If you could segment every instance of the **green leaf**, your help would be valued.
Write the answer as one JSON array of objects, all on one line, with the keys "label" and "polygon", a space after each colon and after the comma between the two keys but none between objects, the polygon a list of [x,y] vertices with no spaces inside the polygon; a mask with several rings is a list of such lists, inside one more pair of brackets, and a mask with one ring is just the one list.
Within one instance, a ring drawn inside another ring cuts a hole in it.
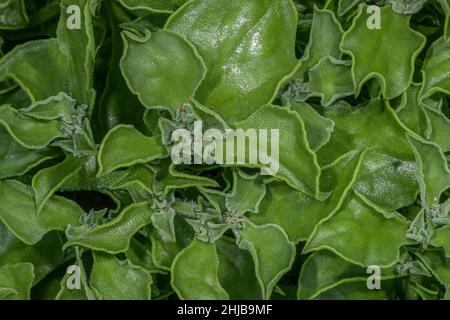
[{"label": "green leaf", "polygon": [[233,300],[259,300],[263,298],[264,293],[258,282],[255,272],[255,266],[251,255],[248,251],[238,248],[234,240],[226,237],[223,237],[215,243],[219,260],[219,269],[218,274],[220,283],[229,295],[229,298]]},{"label": "green leaf", "polygon": [[[60,127],[60,123],[56,121],[37,120],[23,115],[11,107],[7,106],[0,107],[0,123],[17,142],[25,148],[34,149],[40,149],[45,147],[57,138],[63,138],[63,133]],[[33,135],[29,133],[33,131]]]},{"label": "green leaf", "polygon": [[168,14],[172,13],[180,6],[186,2],[186,0],[118,0],[119,3],[129,10],[136,13],[144,15],[146,13],[161,13]]},{"label": "green leaf", "polygon": [[349,12],[352,9],[356,7],[356,5],[361,1],[357,0],[339,0],[338,7],[338,12],[339,16],[342,16]]},{"label": "green leaf", "polygon": [[149,272],[132,264],[128,260],[120,261],[116,257],[94,252],[94,262],[90,279],[90,284],[93,290],[99,299],[106,300],[151,300],[151,290],[152,278]]},{"label": "green leaf", "polygon": [[443,113],[432,108],[424,105],[424,111],[429,119],[431,128],[430,133],[428,139],[435,143],[441,148],[443,152],[450,152],[450,138],[449,140],[450,132],[450,121]]},{"label": "green leaf", "polygon": [[196,46],[200,54],[204,59],[208,71],[205,78],[197,92],[196,97],[200,102],[216,111],[224,120],[233,122],[244,119],[258,108],[274,99],[280,81],[290,73],[296,64],[294,45],[297,22],[297,16],[295,8],[290,0],[264,0],[260,1],[246,0],[230,0],[225,3],[221,0],[195,0],[189,2],[172,15],[166,24],[166,28],[176,31],[183,35]]},{"label": "green leaf", "polygon": [[445,255],[446,258],[450,258],[450,227],[448,226],[444,226],[434,231],[433,237],[432,238],[430,244],[436,247],[441,247],[444,249]]},{"label": "green leaf", "polygon": [[47,168],[40,171],[33,177],[32,184],[33,190],[35,195],[37,212],[38,216],[40,214],[49,198],[68,180],[74,176],[82,167],[84,163],[84,159],[76,158],[72,156],[68,156],[64,161],[52,167]]},{"label": "green leaf", "polygon": [[207,243],[194,239],[190,245],[178,254],[173,263],[171,270],[171,283],[172,287],[180,299],[197,300],[203,300],[228,299],[228,294],[221,285],[218,278],[219,260],[215,244]]},{"label": "green leaf", "polygon": [[381,208],[388,211],[394,211],[412,204],[415,202],[419,191],[417,180],[417,164],[413,161],[409,161],[401,160],[378,151],[378,149],[374,149],[368,151],[364,156],[360,172],[354,186],[354,190]]},{"label": "green leaf", "polygon": [[[330,251],[323,250],[315,252],[309,256],[303,265],[299,276],[298,299],[313,299],[328,291],[340,286],[340,285],[349,281],[354,281],[358,280],[366,282],[371,273],[367,273],[367,269],[349,262],[330,252]],[[386,277],[385,272],[393,274],[393,270],[388,270],[382,269],[382,278]],[[366,290],[369,291],[369,290],[366,286]]]},{"label": "green leaf", "polygon": [[441,251],[427,251],[422,253],[416,253],[417,257],[424,263],[434,276],[440,283],[448,288],[450,285],[450,260],[444,257]]},{"label": "green leaf", "polygon": [[281,182],[272,182],[267,185],[267,194],[260,206],[260,214],[251,216],[250,220],[259,225],[263,225],[269,223],[280,225],[287,233],[290,240],[296,243],[307,240],[317,223],[324,218],[336,212],[339,208],[352,187],[358,174],[362,159],[362,154],[349,153],[330,166],[322,170],[321,179],[321,188],[327,192],[332,192],[330,196],[324,201],[320,201],[313,198],[300,191],[296,190]]},{"label": "green leaf", "polygon": [[176,241],[176,237],[174,223],[175,211],[170,211],[166,212],[162,211],[163,212],[158,212],[153,214],[151,218],[152,222],[152,224],[162,235],[162,236],[170,241],[174,242]]},{"label": "green leaf", "polygon": [[305,49],[305,52],[298,65],[294,78],[298,79],[303,82],[309,70],[313,67],[324,57],[329,56],[340,59],[342,54],[339,47],[342,39],[343,29],[332,11],[319,9],[314,6],[314,12],[309,41]]},{"label": "green leaf", "polygon": [[123,52],[123,43],[121,35],[122,30],[116,27],[123,23],[129,22],[130,17],[124,14],[124,9],[115,1],[107,1],[102,3],[107,13],[108,19],[108,23],[111,29],[111,39],[112,43],[111,54],[105,88],[100,99],[96,117],[99,121],[99,126],[102,130],[104,134],[118,124],[128,124],[135,125],[139,130],[142,125],[142,117],[145,110],[137,97],[131,93],[121,72],[120,67],[120,62]]},{"label": "green leaf", "polygon": [[151,273],[158,273],[160,272],[156,267],[153,262],[151,253],[149,249],[150,247],[150,242],[142,243],[132,237],[128,250],[125,253],[127,259],[134,265],[139,266],[143,268]]},{"label": "green leaf", "polygon": [[227,209],[232,212],[239,213],[244,213],[248,212],[257,213],[259,212],[259,206],[266,193],[266,186],[261,176],[259,174],[252,176],[246,174],[240,170],[235,170],[233,173],[233,190],[226,195],[225,201]]},{"label": "green leaf", "polygon": [[421,194],[421,204],[425,209],[429,209],[434,205],[439,204],[441,194],[448,188],[450,188],[450,170],[448,169],[447,162],[441,150],[434,144],[418,140],[409,134],[408,138],[414,151],[417,162],[419,166],[419,182]]},{"label": "green leaf", "polygon": [[[278,143],[279,155],[278,159],[272,148],[271,155],[272,161],[278,161],[279,165],[279,170],[274,175],[287,183],[291,186],[313,196],[319,196],[318,182],[320,171],[315,154],[310,148],[307,139],[307,135],[303,121],[297,113],[288,109],[275,106],[268,105],[259,109],[244,121],[237,124],[236,128],[246,131],[250,129],[256,130],[261,129],[269,130],[270,138],[267,143],[267,151],[269,145],[277,145],[277,140],[273,141],[274,137],[271,130],[279,130],[279,139]],[[246,154],[249,154],[249,148],[246,143]]]},{"label": "green leaf", "polygon": [[2,128],[0,131],[0,179],[3,179],[23,175],[35,167],[46,161],[56,157],[58,154],[53,150],[47,148],[35,150],[27,149],[21,145]]},{"label": "green leaf", "polygon": [[[424,46],[426,38],[420,33],[413,30],[409,27],[410,16],[400,15],[396,13],[388,6],[382,7],[380,14],[380,29],[369,29],[367,26],[368,15],[366,13],[366,6],[360,6],[358,15],[354,18],[353,23],[349,30],[344,34],[341,46],[341,50],[351,56],[353,61],[352,72],[356,95],[359,95],[363,86],[368,80],[373,78],[377,79],[381,87],[383,96],[387,99],[392,99],[402,94],[410,85],[412,81],[414,68],[414,61]],[[376,52],[376,59],[372,58]],[[394,52],[391,51],[395,48]]]},{"label": "green leaf", "polygon": [[11,233],[4,224],[0,222],[0,266],[7,264],[30,263],[34,266],[34,284],[38,283],[46,277],[50,273],[62,264],[65,260],[65,258],[61,248],[63,244],[63,240],[59,233],[55,232],[51,232],[46,235],[37,243],[31,246],[26,244]]},{"label": "green leaf", "polygon": [[295,246],[288,238],[283,229],[277,225],[269,224],[261,226],[257,226],[248,221],[243,230],[236,231],[237,241],[239,248],[249,251],[253,258],[255,265],[257,279],[263,291],[263,299],[270,299],[274,287],[284,274],[291,268],[294,261],[296,251]]},{"label": "green leaf", "polygon": [[[338,103],[332,106],[326,111],[325,116],[329,118],[335,122],[335,131],[331,138],[329,143],[323,147],[318,152],[318,158],[322,163],[327,164],[335,160],[339,156],[355,149],[360,150],[367,148],[379,148],[379,151],[401,160],[414,160],[414,156],[405,135],[408,130],[400,123],[396,114],[389,105],[388,102],[380,99],[374,99],[366,104],[361,105],[357,107],[352,107],[346,104]],[[391,142],[395,140],[395,144]]]},{"label": "green leaf", "polygon": [[151,218],[153,211],[148,201],[143,203],[133,204],[124,209],[119,215],[108,222],[92,229],[87,229],[82,227],[70,230],[69,235],[69,241],[64,245],[63,250],[71,246],[78,245],[95,250],[105,252],[110,254],[114,254],[127,251],[129,247],[131,237],[143,227],[151,223]]},{"label": "green leaf", "polygon": [[320,294],[316,299],[319,300],[385,300],[392,299],[392,292],[394,292],[395,282],[391,281],[383,284],[381,290],[368,290],[366,280],[362,280],[358,278],[354,279],[349,279],[341,283],[337,286]]},{"label": "green leaf", "polygon": [[160,167],[156,174],[156,177],[153,183],[153,189],[156,194],[165,194],[169,193],[172,189],[181,189],[191,187],[218,187],[218,183],[214,180],[206,177],[178,171],[176,165],[172,162],[170,165],[164,164]]},{"label": "green leaf", "polygon": [[298,113],[305,124],[305,128],[307,133],[307,139],[310,147],[313,151],[317,151],[329,141],[334,130],[334,122],[331,120],[322,116],[317,112],[309,104],[302,102],[296,102],[292,100],[290,102],[290,109]]},{"label": "green leaf", "polygon": [[124,51],[121,61],[121,69],[131,91],[137,95],[142,103],[148,108],[166,108],[173,114],[183,103],[185,97],[194,95],[201,82],[205,78],[206,68],[202,59],[198,54],[195,47],[178,34],[169,30],[161,30],[152,33],[147,30],[144,36],[140,36],[125,30],[122,35],[124,43]]},{"label": "green leaf", "polygon": [[349,61],[338,60],[330,56],[325,56],[324,58],[320,59],[318,63],[309,70],[309,82],[307,85],[307,89],[311,93],[307,96],[319,96],[321,99],[321,104],[324,106],[328,106],[338,99],[353,95],[354,91],[351,72],[351,62]]},{"label": "green leaf", "polygon": [[[98,0],[62,0],[60,18],[57,31],[57,38],[30,41],[16,47],[6,55],[0,62],[0,74],[15,79],[27,93],[33,101],[41,100],[56,95],[61,92],[65,92],[79,103],[92,106],[94,97],[93,82],[93,75],[95,48],[94,43],[94,33],[92,25],[92,19]],[[70,29],[66,26],[71,12],[66,9],[72,5],[77,5],[81,10],[81,29]],[[52,69],[56,72],[48,72]]]},{"label": "green leaf", "polygon": [[170,271],[171,266],[176,256],[191,243],[194,235],[194,231],[188,222],[182,217],[177,215],[174,219],[174,224],[176,239],[175,243],[166,238],[167,237],[154,227],[150,232],[150,237],[152,244],[152,255],[155,266],[163,270]]},{"label": "green leaf", "polygon": [[402,103],[396,111],[400,120],[411,130],[425,138],[429,136],[430,130],[428,121],[427,114],[422,104],[419,103],[420,84],[413,83],[404,94],[402,101]]},{"label": "green leaf", "polygon": [[27,244],[32,245],[40,241],[45,234],[52,230],[65,230],[68,225],[77,226],[79,218],[83,211],[77,204],[67,199],[56,196],[51,197],[45,204],[40,215],[37,217],[35,203],[32,188],[15,180],[4,180],[0,182],[0,218],[5,224],[14,234],[18,238]]},{"label": "green leaf", "polygon": [[3,292],[3,296],[0,295],[1,299],[12,300],[30,300],[30,292],[32,285],[34,277],[34,269],[32,264],[28,263],[20,263],[13,265],[8,264],[4,266],[0,267],[0,288],[10,289],[8,295],[6,290],[2,290]]},{"label": "green leaf", "polygon": [[429,47],[422,69],[423,80],[421,92],[421,99],[424,99],[436,93],[441,92],[446,94],[450,94],[450,78],[449,74],[450,66],[450,47],[444,38],[439,38]]},{"label": "green leaf", "polygon": [[[60,282],[60,290],[56,296],[55,300],[95,300],[95,294],[89,286],[85,269],[84,264],[80,257],[76,259],[75,264],[68,267],[65,274]],[[80,288],[68,288],[72,281],[71,277],[80,277]],[[76,267],[75,269],[71,269],[71,267]]]},{"label": "green leaf", "polygon": [[397,0],[394,0],[390,1],[392,4],[392,10],[396,12],[397,13],[406,15],[410,14],[414,14],[420,11],[424,5],[427,1],[428,0],[417,0],[413,1]]},{"label": "green leaf", "polygon": [[0,29],[14,30],[24,28],[28,25],[29,21],[28,14],[27,16],[24,0],[0,0]]},{"label": "green leaf", "polygon": [[325,219],[317,225],[314,231],[304,247],[303,253],[325,249],[330,250],[352,263],[364,266],[377,265],[381,267],[387,267],[393,265],[399,258],[399,251],[401,246],[408,244],[405,235],[408,228],[408,223],[397,217],[387,219],[383,214],[366,204],[356,196],[351,196],[337,213]]},{"label": "green leaf", "polygon": [[130,125],[120,125],[109,131],[103,140],[99,150],[98,157],[99,169],[98,176],[106,175],[117,169],[130,166],[141,163],[141,164],[149,162],[153,160],[163,158],[167,152],[161,141],[161,138],[157,136],[153,137],[147,137]]}]

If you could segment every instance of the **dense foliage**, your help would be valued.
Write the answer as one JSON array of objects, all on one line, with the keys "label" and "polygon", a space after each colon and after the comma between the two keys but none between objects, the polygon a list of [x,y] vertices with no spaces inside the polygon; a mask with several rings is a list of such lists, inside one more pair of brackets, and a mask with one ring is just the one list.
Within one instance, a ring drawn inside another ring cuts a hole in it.
[{"label": "dense foliage", "polygon": [[[0,299],[450,299],[450,107],[450,0],[394,0],[390,1],[326,0],[0,0]],[[202,121],[204,129],[279,129],[279,169],[274,175],[262,175],[261,164],[181,164],[173,162],[171,134],[177,129],[195,130],[194,121]],[[380,288],[368,288],[369,271],[380,268]]]}]

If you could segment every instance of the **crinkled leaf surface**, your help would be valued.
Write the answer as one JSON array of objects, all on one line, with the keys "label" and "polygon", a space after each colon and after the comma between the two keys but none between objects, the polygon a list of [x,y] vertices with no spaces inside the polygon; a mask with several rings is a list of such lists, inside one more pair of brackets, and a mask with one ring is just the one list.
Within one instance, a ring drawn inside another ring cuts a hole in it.
[{"label": "crinkled leaf surface", "polygon": [[320,115],[313,107],[306,103],[300,102],[290,101],[290,109],[298,113],[303,121],[304,123],[307,134],[307,138],[310,148],[315,151],[319,149],[329,141],[334,130],[334,122],[331,120]]},{"label": "crinkled leaf surface", "polygon": [[34,197],[32,188],[17,181],[13,180],[4,180],[0,182],[0,218],[16,236],[27,244],[32,245],[38,242],[48,232],[52,230],[64,230],[69,224],[74,226],[78,225],[78,220],[83,211],[77,204],[65,198],[54,196],[48,200],[42,210],[41,215],[37,215]]},{"label": "crinkled leaf surface", "polygon": [[198,100],[215,111],[227,121],[235,121],[244,119],[258,108],[272,100],[280,81],[291,72],[296,63],[294,48],[295,42],[295,27],[297,23],[297,16],[293,3],[289,0],[230,0],[225,3],[221,0],[195,0],[187,3],[170,18],[166,27],[182,34],[197,47],[198,51],[205,61],[208,72],[196,95]]},{"label": "crinkled leaf surface", "polygon": [[198,54],[196,49],[180,35],[170,30],[161,30],[152,33],[148,31],[142,37],[125,30],[122,35],[125,49],[121,62],[121,69],[131,91],[136,94],[144,105],[149,108],[166,108],[173,113],[180,107],[187,96],[193,96],[206,74],[206,68],[202,59]]},{"label": "crinkled leaf surface", "polygon": [[152,278],[149,272],[132,264],[128,260],[122,261],[118,260],[116,257],[107,255],[100,253],[94,253],[94,262],[90,282],[91,287],[99,299],[108,300],[151,300],[151,290]]},{"label": "crinkled leaf surface", "polygon": [[71,230],[69,241],[65,244],[64,248],[71,246],[78,245],[92,249],[112,254],[116,253],[125,252],[129,246],[131,237],[141,228],[151,223],[151,216],[153,212],[149,203],[145,202],[131,205],[124,209],[119,215],[108,222],[92,229],[86,229],[82,227]]},{"label": "crinkled leaf surface", "polygon": [[152,160],[164,157],[167,152],[161,141],[161,138],[157,136],[153,137],[147,137],[141,133],[132,126],[128,125],[120,125],[109,131],[104,139],[100,147],[98,155],[99,169],[98,175],[105,175],[117,169],[134,165],[140,163],[146,163]]},{"label": "crinkled leaf surface", "polygon": [[[263,291],[263,299],[269,299],[276,284],[283,275],[289,270],[293,263],[296,251],[294,244],[290,242],[285,232],[279,226],[271,224],[257,226],[248,221],[244,229],[237,232],[237,242],[240,248],[247,250],[251,253],[255,264],[257,279]],[[274,259],[275,255],[278,259]]]},{"label": "crinkled leaf surface", "polygon": [[434,144],[428,143],[416,139],[409,135],[409,140],[413,148],[419,167],[419,181],[421,192],[422,207],[429,208],[433,205],[439,204],[441,193],[450,187],[450,171],[446,162],[443,154],[439,147]]},{"label": "crinkled leaf surface", "polygon": [[220,283],[218,278],[219,260],[215,244],[206,243],[194,238],[192,243],[177,256],[173,263],[171,271],[171,280],[172,286],[181,299],[197,300],[216,299],[227,299],[228,295]]},{"label": "crinkled leaf surface", "polygon": [[400,247],[407,243],[405,236],[408,226],[406,222],[396,217],[389,219],[385,218],[382,213],[378,212],[356,196],[350,196],[346,203],[341,208],[337,213],[318,224],[305,246],[304,253],[321,249],[327,249],[336,253],[340,256],[349,261],[363,266],[376,265],[381,267],[386,266],[391,266],[398,260]]},{"label": "crinkled leaf surface", "polygon": [[450,47],[444,38],[440,38],[434,42],[428,50],[422,71],[423,77],[422,98],[428,97],[437,92],[450,93]]},{"label": "crinkled leaf surface", "polygon": [[321,187],[324,192],[333,192],[326,200],[320,201],[281,182],[273,182],[267,185],[267,194],[260,206],[260,214],[250,216],[251,221],[259,225],[270,223],[279,225],[285,230],[288,235],[290,240],[296,243],[307,240],[318,222],[334,212],[339,208],[348,192],[350,191],[353,184],[358,173],[362,156],[357,154],[349,154],[337,161],[331,166],[323,170],[321,176]]},{"label": "crinkled leaf surface", "polygon": [[[31,41],[17,47],[6,55],[0,62],[0,74],[14,78],[29,95],[32,100],[42,100],[61,92],[65,92],[74,98],[80,104],[91,105],[94,94],[92,77],[93,73],[95,49],[92,19],[98,0],[62,0],[61,5],[61,16],[57,32],[57,38]],[[71,5],[76,5],[81,9],[82,17],[82,29],[69,29],[66,24],[71,12],[66,9]],[[52,69],[56,72],[47,72]]]},{"label": "crinkled leaf surface", "polygon": [[11,289],[7,291],[2,289],[3,293],[0,299],[13,300],[23,300],[30,299],[30,292],[32,285],[34,277],[33,266],[31,263],[21,263],[13,265],[9,264],[4,266],[0,267],[0,288]]},{"label": "crinkled leaf surface", "polygon": [[[306,192],[314,196],[318,194],[318,181],[319,169],[315,155],[309,146],[304,124],[299,115],[295,112],[275,106],[268,105],[259,109],[244,121],[237,124],[236,127],[244,130],[253,129],[268,129],[270,135],[270,129],[279,130],[279,170],[275,175],[285,181],[293,187]],[[268,147],[272,141],[268,138]]]},{"label": "crinkled leaf surface", "polygon": [[353,62],[352,71],[356,94],[359,94],[365,82],[372,78],[376,78],[380,84],[383,96],[388,99],[394,98],[405,92],[411,83],[413,75],[413,64],[415,59],[424,46],[425,42],[425,37],[420,33],[412,30],[409,25],[410,17],[396,13],[388,6],[382,7],[380,14],[380,29],[369,29],[366,24],[368,17],[365,6],[361,6],[358,14],[355,18],[352,26],[344,35],[342,40],[341,49],[352,57]]}]

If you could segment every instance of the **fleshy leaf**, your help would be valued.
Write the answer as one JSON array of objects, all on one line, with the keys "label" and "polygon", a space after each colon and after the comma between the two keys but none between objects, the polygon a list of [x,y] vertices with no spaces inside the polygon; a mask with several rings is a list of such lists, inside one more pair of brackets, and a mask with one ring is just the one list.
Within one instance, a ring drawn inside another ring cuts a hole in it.
[{"label": "fleshy leaf", "polygon": [[447,162],[442,152],[439,147],[433,144],[418,140],[411,136],[408,136],[409,141],[414,151],[419,168],[419,182],[421,193],[421,199],[422,205],[425,209],[429,209],[434,205],[439,204],[441,194],[448,188],[450,188],[450,170],[448,169]]},{"label": "fleshy leaf", "polygon": [[60,250],[64,242],[61,235],[57,232],[51,232],[45,235],[42,240],[33,245],[27,245],[16,237],[4,224],[0,222],[0,238],[1,242],[0,249],[0,266],[7,264],[30,263],[34,266],[34,284],[35,284],[42,280],[65,261],[64,253]]},{"label": "fleshy leaf", "polygon": [[224,120],[233,122],[244,119],[261,106],[272,101],[276,93],[280,81],[291,72],[296,63],[294,46],[297,22],[297,16],[295,8],[290,0],[263,0],[259,1],[247,0],[229,0],[225,3],[221,0],[195,0],[189,2],[177,11],[167,22],[166,27],[183,35],[196,46],[200,54],[204,59],[208,71],[206,77],[197,92],[196,97],[200,102],[216,111]]},{"label": "fleshy leaf", "polygon": [[354,91],[351,72],[351,61],[346,61],[338,60],[329,55],[323,58],[314,66],[309,71],[309,81],[307,85],[307,88],[310,92],[309,96],[319,96],[321,99],[321,104],[324,106],[328,106],[338,99],[341,98],[353,95]]},{"label": "fleshy leaf", "polygon": [[428,123],[426,113],[423,107],[419,102],[420,85],[413,83],[404,94],[404,97],[402,103],[396,111],[400,120],[411,130],[425,138],[429,136],[430,132],[429,124]]},{"label": "fleshy leaf", "polygon": [[153,212],[149,203],[143,202],[144,203],[133,204],[124,209],[119,215],[108,222],[92,229],[86,229],[82,227],[69,230],[69,240],[64,246],[65,249],[71,246],[78,245],[99,251],[114,254],[127,251],[129,246],[131,237],[141,228],[151,223],[151,216]]},{"label": "fleshy leaf", "polygon": [[[65,92],[80,104],[92,105],[94,96],[93,83],[93,75],[95,48],[94,43],[94,33],[92,23],[92,17],[98,0],[62,0],[60,18],[57,31],[57,38],[25,42],[27,43],[17,46],[0,61],[0,73],[16,80],[27,93],[33,101],[41,100],[56,95],[61,92]],[[81,10],[82,29],[78,30],[70,29],[66,26],[71,12],[67,10],[70,5],[77,5]],[[54,69],[56,72],[47,72]]]},{"label": "fleshy leaf", "polygon": [[416,253],[419,258],[427,267],[440,283],[448,288],[450,285],[450,260],[445,258],[440,251],[428,251],[421,253]]},{"label": "fleshy leaf", "polygon": [[170,211],[166,212],[162,211],[163,212],[158,212],[153,214],[151,218],[152,222],[152,225],[162,234],[164,238],[169,240],[170,241],[174,242],[176,241],[176,237],[174,223],[175,212],[174,211]]},{"label": "fleshy leaf", "polygon": [[[411,84],[413,76],[413,66],[416,58],[425,45],[425,37],[420,33],[412,30],[409,26],[410,16],[399,15],[392,10],[390,6],[381,7],[380,18],[380,29],[369,29],[366,24],[368,17],[365,12],[366,7],[361,4],[358,15],[354,19],[353,24],[348,31],[344,34],[341,46],[342,51],[350,55],[353,61],[352,72],[356,95],[359,95],[365,82],[372,78],[376,78],[381,86],[383,96],[387,99],[391,99],[396,97],[403,93]],[[392,48],[395,48],[395,54],[391,54]]]},{"label": "fleshy leaf", "polygon": [[155,137],[147,137],[141,133],[132,126],[128,125],[120,125],[109,131],[101,144],[98,155],[99,170],[98,175],[99,176],[105,175],[117,169],[130,166],[141,163],[146,163],[165,156],[167,152],[164,146],[161,142],[161,138],[157,136]]},{"label": "fleshy leaf", "polygon": [[370,207],[356,196],[350,196],[346,202],[337,213],[318,224],[313,233],[306,243],[303,253],[324,249],[331,250],[343,258],[353,263],[363,266],[377,265],[381,267],[387,267],[393,265],[399,258],[399,251],[401,246],[408,244],[405,235],[409,225],[406,222],[396,217],[389,219],[385,218],[383,214]]},{"label": "fleshy leaf", "polygon": [[173,12],[180,6],[186,2],[186,0],[118,0],[119,3],[129,10],[137,13],[143,15],[151,13],[164,13],[168,14]]},{"label": "fleshy leaf", "polygon": [[72,156],[68,156],[64,161],[52,167],[47,168],[40,171],[33,177],[32,184],[35,196],[37,214],[39,215],[48,200],[63,184],[77,173],[82,167],[84,163],[84,159],[76,158]]},{"label": "fleshy leaf", "polygon": [[17,181],[11,180],[4,180],[0,182],[0,218],[11,231],[21,240],[27,244],[32,245],[40,241],[45,234],[52,230],[65,230],[68,225],[77,226],[79,218],[83,211],[77,204],[65,198],[54,196],[49,199],[45,204],[40,215],[37,217],[35,202],[32,188]]},{"label": "fleshy leaf", "polygon": [[409,14],[414,14],[420,11],[423,7],[427,0],[417,0],[413,1],[397,0],[391,0],[392,6],[392,10],[396,12],[396,13],[408,15]]},{"label": "fleshy leaf", "polygon": [[243,230],[236,231],[237,239],[237,243],[241,249],[248,250],[252,256],[255,264],[257,279],[263,291],[263,299],[270,299],[274,287],[281,278],[291,267],[294,261],[296,251],[295,246],[288,238],[283,229],[277,225],[271,224],[257,226],[248,221]]},{"label": "fleshy leaf", "polygon": [[407,206],[415,202],[419,191],[417,180],[417,164],[413,161],[407,161],[396,158],[380,152],[376,149],[368,151],[364,157],[360,172],[354,186],[354,190],[361,194],[379,207],[389,211],[394,211]]},{"label": "fleshy leaf", "polygon": [[151,290],[152,278],[150,273],[140,267],[132,265],[128,260],[120,261],[116,257],[99,253],[94,253],[94,262],[92,272],[90,279],[90,285],[100,300],[151,300]]},{"label": "fleshy leaf", "polygon": [[260,214],[251,216],[250,220],[259,225],[270,223],[279,225],[285,230],[288,235],[290,240],[297,244],[300,241],[306,241],[319,221],[338,210],[342,203],[345,197],[351,189],[358,174],[362,159],[362,154],[348,154],[341,158],[332,165],[323,169],[321,177],[321,187],[324,192],[333,192],[326,200],[322,201],[317,200],[300,191],[296,190],[281,182],[273,182],[267,185],[267,194],[260,206]]},{"label": "fleshy leaf", "polygon": [[14,291],[9,290],[9,294],[5,294],[5,290],[3,290],[3,297],[0,299],[13,300],[30,300],[30,293],[34,277],[34,269],[32,263],[21,263],[13,265],[8,264],[4,266],[0,267],[0,288],[12,289]]},{"label": "fleshy leaf", "polygon": [[335,132],[332,136],[329,143],[318,151],[318,159],[325,164],[330,163],[335,160],[339,156],[355,149],[360,150],[366,148],[372,148],[376,147],[388,155],[403,160],[415,160],[409,144],[405,136],[407,129],[400,123],[396,114],[388,104],[388,102],[378,99],[373,99],[369,103],[356,107],[352,107],[346,104],[336,104],[327,109],[325,116],[329,118],[335,122]]},{"label": "fleshy leaf", "polygon": [[315,6],[309,41],[304,54],[298,65],[294,78],[298,79],[301,81],[305,80],[306,73],[320,61],[324,56],[330,56],[340,60],[342,54],[339,47],[342,39],[343,31],[340,24],[332,11],[319,9]]},{"label": "fleshy leaf", "polygon": [[349,12],[352,9],[356,7],[356,5],[361,1],[357,0],[339,0],[338,7],[338,12],[339,16],[342,16]]},{"label": "fleshy leaf", "polygon": [[441,247],[444,249],[445,255],[446,258],[450,258],[450,228],[449,226],[445,226],[434,231],[434,233],[430,243],[434,246],[437,247]]},{"label": "fleshy leaf", "polygon": [[150,233],[150,237],[152,244],[152,255],[154,263],[158,268],[169,271],[175,257],[185,248],[191,243],[194,235],[194,232],[192,228],[183,217],[175,216],[174,221],[176,240],[177,241],[173,242],[163,236],[159,230],[153,228]]},{"label": "fleshy leaf", "polygon": [[[56,121],[49,121],[33,119],[23,115],[11,107],[7,106],[0,107],[0,123],[18,143],[26,148],[33,149],[40,149],[46,147],[51,142],[57,138],[63,137],[63,133],[60,128],[60,124]],[[33,131],[33,135],[29,133]]]},{"label": "fleshy leaf", "polygon": [[158,169],[153,185],[155,193],[160,194],[166,194],[174,189],[181,189],[189,187],[195,187],[199,186],[204,187],[218,187],[218,183],[214,180],[207,177],[195,175],[178,171],[176,166],[173,162],[170,165],[164,164]]},{"label": "fleshy leaf", "polygon": [[[245,131],[249,129],[257,130],[262,129],[269,130],[268,134],[273,130],[279,130],[279,159],[273,156],[273,149],[271,159],[279,162],[279,169],[275,176],[285,181],[293,187],[314,196],[319,194],[318,185],[318,178],[320,169],[318,166],[316,156],[310,148],[307,139],[306,129],[302,120],[296,112],[284,108],[268,105],[259,109],[244,121],[237,124],[236,127]],[[272,145],[274,137],[271,134],[271,139],[268,139],[267,146]],[[246,154],[249,154],[248,149],[246,149]]]},{"label": "fleshy leaf", "polygon": [[28,25],[29,19],[27,14],[25,5],[24,0],[2,0],[0,3],[0,29],[14,30],[24,28]]},{"label": "fleshy leaf", "polygon": [[444,153],[450,151],[450,121],[443,113],[431,108],[432,107],[424,106],[424,110],[429,119],[431,128],[429,136],[427,138],[438,145]]},{"label": "fleshy leaf", "polygon": [[[308,257],[302,267],[299,278],[298,299],[314,299],[322,293],[327,291],[344,283],[351,279],[356,280],[366,281],[370,274],[367,274],[367,269],[349,262],[330,252],[330,251],[323,250],[314,253]],[[382,269],[383,273],[387,272],[387,270]],[[366,291],[371,291],[367,288],[366,286]],[[389,271],[393,274],[393,270]]]},{"label": "fleshy leaf", "polygon": [[231,300],[240,300],[244,299],[257,300],[261,299],[264,294],[263,289],[259,285],[256,276],[254,263],[251,254],[245,250],[240,249],[231,238],[223,237],[221,239],[215,242],[218,256],[219,258],[219,273],[218,271],[219,280],[222,286],[227,292]]},{"label": "fleshy leaf", "polygon": [[199,300],[228,299],[228,294],[221,285],[218,278],[219,260],[215,244],[207,243],[194,239],[188,247],[178,254],[173,263],[171,270],[171,284],[180,299]]},{"label": "fleshy leaf", "polygon": [[226,195],[226,206],[228,210],[237,213],[243,213],[247,212],[258,213],[260,204],[266,193],[266,188],[262,177],[258,175],[252,176],[247,175],[239,170],[235,170],[233,174],[234,179],[232,192]]},{"label": "fleshy leaf", "polygon": [[422,71],[423,77],[423,85],[422,87],[421,98],[424,99],[438,92],[450,94],[450,77],[449,73],[450,69],[450,47],[444,38],[440,38],[433,43],[428,50],[424,63]]},{"label": "fleshy leaf", "polygon": [[160,30],[153,33],[147,32],[143,37],[127,31],[123,32],[124,52],[121,62],[121,69],[131,91],[137,95],[142,103],[148,108],[166,108],[173,114],[183,103],[185,97],[194,95],[206,73],[206,68],[202,59],[198,54],[195,48],[178,34],[169,30]]},{"label": "fleshy leaf", "polygon": [[0,179],[4,179],[10,177],[19,176],[26,173],[33,168],[48,160],[55,158],[58,154],[58,153],[47,148],[35,150],[27,149],[21,145],[8,134],[5,129],[0,129]]},{"label": "fleshy leaf", "polygon": [[315,151],[319,149],[329,141],[334,130],[334,122],[331,120],[322,116],[317,112],[309,105],[307,103],[301,102],[297,103],[292,100],[290,102],[290,109],[298,113],[305,124],[305,128],[307,133],[307,137],[310,148]]}]

